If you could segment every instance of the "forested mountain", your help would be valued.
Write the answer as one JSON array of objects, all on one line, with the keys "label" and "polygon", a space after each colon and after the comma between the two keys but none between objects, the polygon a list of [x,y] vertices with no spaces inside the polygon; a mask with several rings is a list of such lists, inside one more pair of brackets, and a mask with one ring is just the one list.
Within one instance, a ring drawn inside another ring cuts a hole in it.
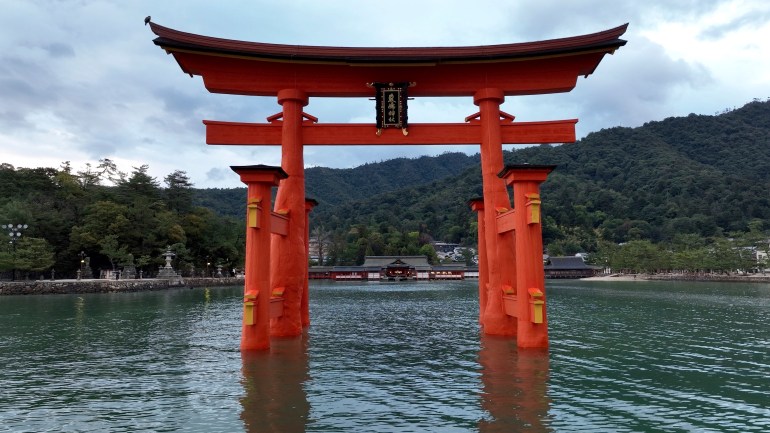
[{"label": "forested mountain", "polygon": [[407,188],[454,176],[473,166],[479,165],[480,160],[479,155],[468,156],[464,153],[447,153],[434,157],[425,156],[413,159],[399,158],[376,163],[369,163],[352,169],[334,169],[319,167],[306,169],[306,189],[308,197],[313,197],[321,204],[337,205],[356,200],[363,200],[381,193]]},{"label": "forested mountain", "polygon": [[[770,103],[756,101],[736,110],[716,116],[693,115],[649,123],[637,128],[612,128],[593,133],[576,143],[567,145],[529,147],[505,153],[505,163],[557,164],[557,169],[542,187],[546,243],[563,243],[571,250],[592,250],[599,238],[621,243],[633,239],[648,239],[655,242],[672,240],[676,234],[690,233],[706,237],[747,230],[752,219],[762,220],[764,229],[770,228]],[[458,242],[473,239],[471,215],[465,201],[481,193],[480,171],[477,164],[443,180],[375,195],[334,208],[317,207],[313,222],[338,230],[356,224],[378,225],[387,224],[427,233],[438,239]]]},{"label": "forested mountain", "polygon": [[[419,158],[398,158],[348,169],[334,169],[323,167],[314,167],[305,169],[306,185],[306,196],[319,201],[321,213],[337,205],[356,200],[361,200],[384,192],[411,187],[454,175],[480,163],[479,155],[471,156],[456,152],[448,152],[435,157],[424,156]],[[196,189],[195,204],[211,208],[224,215],[241,217],[245,211],[246,188],[220,189]]]},{"label": "forested mountain", "polygon": [[[746,232],[751,226],[765,231],[770,225],[770,102],[754,101],[739,109],[712,116],[693,115],[652,122],[636,128],[616,127],[595,132],[574,144],[523,148],[505,153],[505,163],[557,164],[557,169],[543,186],[544,234],[546,245],[557,254],[595,250],[601,240],[617,243],[643,238],[656,243],[672,241],[676,235],[690,234],[703,238],[722,237],[734,232]],[[387,238],[389,233],[417,232],[420,238],[475,244],[475,217],[467,207],[466,200],[481,195],[480,157],[450,153],[435,158],[403,159],[368,164],[354,169],[311,168],[306,171],[307,194],[322,203],[311,213],[311,225],[327,233],[326,237],[348,237],[346,244],[355,243],[375,254],[385,250],[377,236]],[[366,228],[365,234],[377,234],[374,242],[349,236],[351,227]],[[232,207],[242,214],[244,193],[240,192],[237,199],[242,204]]]},{"label": "forested mountain", "polygon": [[[746,239],[745,246],[766,239],[770,228],[770,101],[754,101],[738,109],[712,116],[694,115],[651,122],[636,128],[617,127],[594,132],[574,144],[523,148],[504,153],[506,163],[555,164],[559,166],[542,186],[544,242],[551,254],[573,254],[579,251],[595,252],[618,243],[648,242],[640,252],[651,245],[666,246],[666,250],[730,251],[724,242],[729,238]],[[0,222],[22,221],[31,225],[28,231],[30,257],[49,257],[33,269],[54,265],[59,269],[71,268],[79,251],[85,250],[103,267],[131,261],[151,267],[157,265],[161,248],[176,244],[178,261],[197,270],[213,259],[232,266],[242,259],[242,221],[245,210],[245,188],[221,189],[194,189],[183,171],[168,175],[165,188],[146,174],[146,165],[129,174],[117,173],[110,160],[102,160],[98,166],[75,172],[66,163],[60,168],[17,169],[5,163],[0,166]],[[476,246],[476,218],[467,205],[467,201],[482,194],[479,156],[448,153],[436,157],[400,158],[349,169],[311,168],[306,170],[307,195],[320,202],[311,214],[311,236],[323,241],[325,264],[359,264],[367,254],[430,254],[429,240],[458,242]],[[0,271],[10,269],[8,251],[0,251]],[[103,186],[100,181],[112,175],[114,187]]]},{"label": "forested mountain", "polygon": [[753,102],[740,109],[717,116],[691,116],[648,123],[640,128],[612,128],[591,134],[576,144],[550,149],[523,149],[507,156],[507,162],[546,162],[560,165],[555,174],[543,187],[544,211],[562,229],[597,229],[604,239],[620,242],[636,239],[649,239],[656,242],[672,240],[675,235],[690,233],[708,237],[748,230],[751,220],[761,220],[767,230],[770,217],[770,139],[770,102]]}]

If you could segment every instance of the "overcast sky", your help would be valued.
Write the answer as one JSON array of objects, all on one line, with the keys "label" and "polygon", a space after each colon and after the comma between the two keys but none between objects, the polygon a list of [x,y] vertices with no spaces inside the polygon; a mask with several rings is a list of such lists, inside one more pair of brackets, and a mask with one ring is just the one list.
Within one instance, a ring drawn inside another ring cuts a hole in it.
[{"label": "overcast sky", "polygon": [[[241,186],[229,165],[280,164],[279,147],[206,146],[202,119],[259,122],[281,110],[274,98],[209,94],[199,78],[184,74],[171,56],[152,43],[154,35],[142,22],[148,14],[158,24],[187,32],[232,39],[285,44],[348,46],[457,46],[524,42],[592,33],[629,23],[626,46],[604,59],[592,76],[579,79],[575,91],[562,94],[509,98],[501,108],[521,121],[579,118],[578,137],[610,126],[638,126],[649,121],[692,113],[709,115],[770,97],[770,3],[766,0],[473,0],[404,0],[378,1],[352,0],[276,1],[0,0],[0,162],[20,167],[56,167],[69,160],[75,170],[109,157],[125,172],[146,163],[158,181],[175,170],[185,170],[198,188]],[[349,167],[401,156],[416,156],[454,150],[476,153],[476,147],[306,147],[305,166]],[[410,122],[458,122],[478,110],[470,98],[419,98],[410,102]],[[374,122],[374,102],[366,99],[314,99],[304,110],[324,122]]]}]

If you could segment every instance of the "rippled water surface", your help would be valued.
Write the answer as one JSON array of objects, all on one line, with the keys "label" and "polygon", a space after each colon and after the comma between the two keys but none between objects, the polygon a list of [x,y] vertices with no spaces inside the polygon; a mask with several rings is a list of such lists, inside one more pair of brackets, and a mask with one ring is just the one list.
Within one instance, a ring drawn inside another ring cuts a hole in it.
[{"label": "rippled water surface", "polygon": [[126,431],[265,432],[319,431],[351,432],[590,431],[647,432],[663,431],[770,432],[770,285],[642,282],[548,282],[551,353],[515,350],[515,341],[479,336],[476,281],[438,283],[315,283],[311,285],[311,326],[305,338],[274,340],[271,352],[243,356],[239,353],[241,288],[186,289],[146,293],[0,297],[0,431]]}]

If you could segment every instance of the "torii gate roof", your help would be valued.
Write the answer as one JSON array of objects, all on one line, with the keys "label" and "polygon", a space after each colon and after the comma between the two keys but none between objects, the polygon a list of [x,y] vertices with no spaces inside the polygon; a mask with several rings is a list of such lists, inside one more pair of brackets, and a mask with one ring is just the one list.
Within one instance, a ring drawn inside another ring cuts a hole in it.
[{"label": "torii gate roof", "polygon": [[532,42],[482,46],[385,48],[285,45],[224,39],[187,33],[149,22],[151,29],[157,36],[154,43],[173,55],[185,73],[202,76],[206,87],[210,92],[250,95],[275,96],[281,89],[299,89],[311,96],[346,97],[365,97],[374,94],[366,83],[403,81],[416,83],[409,91],[410,96],[470,96],[482,88],[499,88],[507,95],[520,95],[571,91],[578,77],[592,74],[605,54],[610,54],[627,43],[619,37],[624,34],[628,24],[604,31],[580,36]]}]

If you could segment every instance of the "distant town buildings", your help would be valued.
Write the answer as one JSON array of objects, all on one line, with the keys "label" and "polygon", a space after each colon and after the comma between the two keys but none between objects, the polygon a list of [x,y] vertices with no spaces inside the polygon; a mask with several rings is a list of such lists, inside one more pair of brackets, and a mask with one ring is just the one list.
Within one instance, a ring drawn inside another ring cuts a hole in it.
[{"label": "distant town buildings", "polygon": [[459,280],[467,278],[478,278],[478,267],[468,267],[462,264],[448,264],[430,265],[426,256],[367,256],[363,265],[359,266],[312,266],[309,270],[309,279],[325,279],[339,281],[361,280],[370,281],[398,281],[421,280]]}]

